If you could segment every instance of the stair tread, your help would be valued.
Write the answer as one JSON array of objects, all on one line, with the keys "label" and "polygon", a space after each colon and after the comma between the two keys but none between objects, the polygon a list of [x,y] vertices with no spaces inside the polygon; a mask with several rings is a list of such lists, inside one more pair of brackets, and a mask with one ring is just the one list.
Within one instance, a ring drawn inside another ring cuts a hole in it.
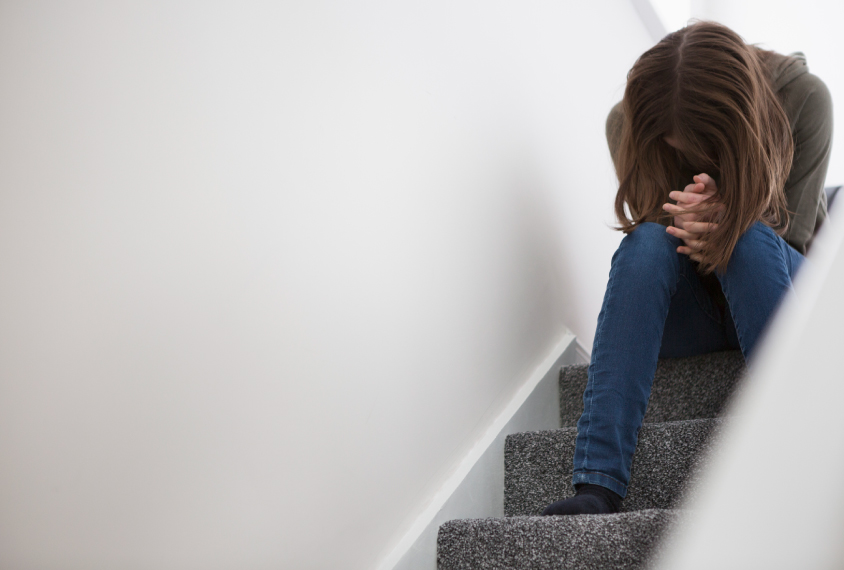
[{"label": "stair tread", "polygon": [[[655,508],[672,508],[678,504],[686,487],[694,480],[714,436],[720,430],[724,419],[697,419],[644,425],[640,431],[638,444],[631,469],[631,481],[622,508],[627,511]],[[576,428],[569,427],[555,430],[519,433],[508,436],[505,443],[505,514],[509,516],[526,515],[537,515],[551,502],[573,496],[574,491],[570,483],[576,434]]]},{"label": "stair tread", "polygon": [[677,522],[683,515],[682,511],[662,509],[651,509],[607,515],[553,516],[549,517],[533,516],[457,520],[449,521],[441,526],[438,536],[438,570],[484,569],[539,570],[549,569],[588,570],[600,568],[620,568],[631,569],[644,567],[666,529]]},{"label": "stair tread", "polygon": [[[724,351],[682,358],[660,359],[658,365],[644,422],[649,423],[716,417],[720,415],[746,369],[741,351]],[[560,378],[560,402],[561,426],[575,426],[583,410],[582,396],[586,386],[588,365],[573,365],[562,368]]]}]

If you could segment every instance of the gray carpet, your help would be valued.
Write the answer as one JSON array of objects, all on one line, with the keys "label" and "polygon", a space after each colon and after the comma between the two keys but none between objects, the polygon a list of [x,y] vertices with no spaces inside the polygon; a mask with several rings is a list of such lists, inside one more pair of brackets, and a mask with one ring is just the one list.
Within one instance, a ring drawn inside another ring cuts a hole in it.
[{"label": "gray carpet", "polygon": [[[647,411],[644,419],[645,423],[662,422],[715,417],[720,414],[745,370],[744,360],[740,351],[727,351],[677,359],[661,359],[655,375]],[[566,366],[561,370],[560,393],[561,426],[575,426],[583,410],[582,398],[587,382],[587,365]]]},{"label": "gray carpet", "polygon": [[[629,511],[642,509],[669,508],[676,506],[707,445],[711,433],[718,428],[719,419],[700,419],[685,421],[644,425],[640,431],[639,440],[631,469],[631,478],[628,494],[623,503],[623,510]],[[571,480],[576,428],[563,428],[558,430],[515,434],[508,437],[505,444],[505,516],[538,515],[549,503],[575,495]]]},{"label": "gray carpet", "polygon": [[[655,377],[651,398],[634,457],[628,494],[622,505],[623,512],[615,515],[585,515],[565,517],[534,517],[549,503],[572,495],[571,476],[576,427],[566,427],[556,430],[515,434],[508,437],[505,444],[505,518],[450,521],[440,527],[438,538],[438,570],[481,569],[549,569],[594,570],[608,568],[643,568],[665,531],[681,515],[675,508],[700,469],[713,440],[725,421],[719,417],[744,374],[744,362],[740,352],[723,352],[687,358],[661,360]],[[586,383],[587,366],[570,366],[563,369],[560,376],[561,426],[574,426],[582,410],[582,396]]]},{"label": "gray carpet", "polygon": [[438,568],[452,570],[548,570],[555,569],[578,570],[611,569],[635,569],[644,568],[655,547],[653,537],[663,534],[667,526],[679,518],[681,512],[668,510],[643,510],[613,515],[586,515],[563,517],[515,517],[449,521],[441,527],[438,537]]}]

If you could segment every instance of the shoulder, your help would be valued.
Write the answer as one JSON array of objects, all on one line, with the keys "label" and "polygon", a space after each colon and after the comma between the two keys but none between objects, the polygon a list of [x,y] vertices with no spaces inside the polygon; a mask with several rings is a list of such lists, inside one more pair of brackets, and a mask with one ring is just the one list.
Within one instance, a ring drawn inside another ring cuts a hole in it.
[{"label": "shoulder", "polygon": [[623,115],[622,102],[620,101],[611,108],[606,120],[605,129],[607,140],[612,144],[613,141],[617,141],[620,136],[623,123]]},{"label": "shoulder", "polygon": [[790,123],[792,132],[795,133],[809,129],[813,131],[818,130],[831,132],[833,104],[830,92],[824,81],[817,76],[807,71],[783,86],[778,93]]},{"label": "shoulder", "polygon": [[785,55],[770,51],[762,51],[764,64],[767,68],[772,86],[782,104],[794,132],[801,126],[820,127],[825,125],[831,128],[832,112],[832,99],[826,84],[816,75],[810,72],[805,55],[800,51]]},{"label": "shoulder", "polygon": [[828,88],[822,79],[810,72],[806,72],[795,79],[783,87],[780,91],[783,95],[790,97],[791,99],[804,101],[810,98],[817,103],[831,103],[832,98]]},{"label": "shoulder", "polygon": [[805,54],[799,51],[788,54],[781,54],[774,51],[764,50],[757,47],[757,52],[769,78],[772,87],[775,92],[782,90],[786,86],[809,72]]}]

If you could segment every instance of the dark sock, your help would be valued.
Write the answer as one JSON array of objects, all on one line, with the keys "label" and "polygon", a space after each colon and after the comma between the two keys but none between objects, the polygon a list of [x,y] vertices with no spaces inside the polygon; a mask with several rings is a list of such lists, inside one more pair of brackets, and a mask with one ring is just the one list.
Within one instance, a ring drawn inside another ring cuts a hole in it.
[{"label": "dark sock", "polygon": [[621,496],[603,486],[590,484],[580,484],[576,487],[576,496],[555,502],[546,507],[541,515],[565,515],[588,514],[607,514],[619,512],[622,500]]}]

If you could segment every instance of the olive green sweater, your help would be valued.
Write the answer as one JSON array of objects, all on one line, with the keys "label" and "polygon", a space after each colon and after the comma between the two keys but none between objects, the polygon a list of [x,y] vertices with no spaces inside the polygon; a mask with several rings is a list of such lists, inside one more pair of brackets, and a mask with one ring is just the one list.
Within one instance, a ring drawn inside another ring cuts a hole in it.
[{"label": "olive green sweater", "polygon": [[[826,195],[823,190],[829,162],[833,127],[832,102],[829,91],[821,79],[810,73],[803,53],[796,52],[787,56],[775,53],[768,64],[773,89],[778,96],[790,123],[794,145],[794,154],[792,167],[784,188],[790,215],[789,227],[783,237],[793,247],[802,254],[806,253],[816,232],[827,215]],[[623,112],[620,101],[610,112],[606,122],[606,134],[613,161],[617,168],[617,156],[623,119]],[[682,172],[683,180],[677,189],[682,190],[697,172]]]}]

